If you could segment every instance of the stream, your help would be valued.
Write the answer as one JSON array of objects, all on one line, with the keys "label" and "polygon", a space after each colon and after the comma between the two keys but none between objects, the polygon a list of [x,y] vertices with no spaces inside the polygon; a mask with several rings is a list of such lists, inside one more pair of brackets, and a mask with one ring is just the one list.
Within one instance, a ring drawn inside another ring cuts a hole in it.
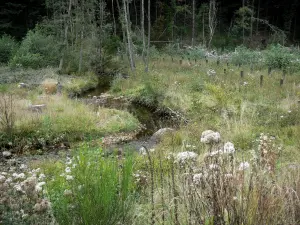
[{"label": "stream", "polygon": [[104,77],[104,83],[102,79],[96,88],[89,91],[83,94],[80,98],[82,101],[89,105],[92,105],[96,110],[100,107],[110,108],[127,111],[134,115],[139,121],[143,127],[136,137],[136,140],[132,140],[128,142],[116,144],[109,146],[111,148],[127,147],[132,147],[138,149],[143,145],[149,148],[153,147],[156,143],[151,139],[152,135],[157,131],[162,128],[178,128],[180,121],[176,117],[169,112],[159,110],[155,107],[152,107],[141,104],[140,102],[130,101],[124,97],[115,97],[109,94],[110,84],[113,78],[112,76],[108,76],[110,78]]},{"label": "stream", "polygon": [[[114,77],[110,76],[105,78],[105,82],[99,82],[99,85],[94,89],[88,91],[76,99],[94,107],[95,111],[100,107],[110,108],[127,111],[134,115],[138,119],[142,126],[142,128],[135,138],[129,138],[128,141],[123,141],[107,145],[105,145],[105,151],[108,152],[117,149],[139,150],[143,145],[149,149],[153,148],[157,143],[157,139],[153,138],[153,134],[162,128],[172,128],[176,129],[180,125],[180,120],[172,113],[160,110],[155,107],[146,106],[138,102],[130,101],[124,97],[115,97],[109,94],[110,83]],[[0,170],[4,171],[8,168],[17,168],[22,164],[27,164],[29,161],[34,162],[43,161],[47,159],[59,159],[62,157],[57,153],[60,151],[50,151],[46,154],[20,155],[13,157],[8,161],[4,160],[0,160]],[[65,152],[67,155],[71,152],[67,151]],[[118,137],[117,133],[116,137]]]}]

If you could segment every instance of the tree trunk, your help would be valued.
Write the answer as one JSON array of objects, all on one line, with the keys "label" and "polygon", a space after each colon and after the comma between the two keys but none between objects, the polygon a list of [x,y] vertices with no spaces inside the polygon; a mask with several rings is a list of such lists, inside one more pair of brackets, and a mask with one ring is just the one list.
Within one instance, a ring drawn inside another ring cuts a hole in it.
[{"label": "tree trunk", "polygon": [[[260,0],[258,0],[257,16],[258,20],[259,19],[260,13]],[[256,28],[256,34],[258,34],[259,22],[257,19]]]},{"label": "tree trunk", "polygon": [[148,38],[147,53],[146,66],[145,71],[148,72],[149,70],[149,59],[150,55],[149,57],[150,49],[150,42],[151,38],[150,40],[151,34],[151,2],[152,1],[148,0]]},{"label": "tree trunk", "polygon": [[129,22],[130,23],[128,14],[129,12],[128,3],[128,1],[126,5],[126,0],[123,0],[124,12],[124,16],[126,29],[127,35],[127,42],[129,58],[131,70],[134,71],[135,69],[135,65],[133,55],[132,43],[131,39],[130,26]]},{"label": "tree trunk", "polygon": [[99,4],[100,4],[99,7],[99,13],[100,13],[99,17],[100,21],[98,22],[100,22],[100,26],[99,28],[100,32],[99,43],[99,51],[100,67],[100,68],[101,73],[104,69],[104,61],[103,63],[104,59],[102,49],[103,40],[102,38],[103,34],[102,36],[103,29],[104,13],[105,13],[104,10],[104,4],[106,4],[102,1],[104,0],[101,0]]},{"label": "tree trunk", "polygon": [[[244,10],[242,17],[242,29],[243,41],[243,45],[245,42],[245,28],[244,30],[245,22],[245,12]],[[242,2],[243,11],[244,9],[245,11],[245,4],[244,0]]]},{"label": "tree trunk", "polygon": [[296,39],[296,35],[297,25],[297,17],[295,17],[294,24],[293,37],[293,41],[297,40]]},{"label": "tree trunk", "polygon": [[145,65],[146,68],[146,60],[145,56],[146,52],[146,43],[145,36],[144,15],[144,0],[141,0],[141,32],[143,43],[142,59]]},{"label": "tree trunk", "polygon": [[65,22],[65,24],[64,39],[63,44],[65,49],[63,50],[63,54],[60,60],[59,69],[59,71],[61,71],[63,67],[65,52],[68,45],[68,32],[69,24],[71,13],[72,4],[72,0],[69,0],[68,12],[67,17],[67,22]]},{"label": "tree trunk", "polygon": [[[126,38],[126,31],[125,31],[126,29],[124,23],[124,21],[121,16],[121,8],[119,2],[119,0],[116,0],[117,4],[117,6],[119,13],[119,19],[121,23],[122,27],[123,39],[123,43],[125,47],[126,45],[126,41],[127,43]],[[130,59],[129,60],[129,55],[126,47],[125,50],[127,52],[125,52],[128,57],[129,61]]]},{"label": "tree trunk", "polygon": [[135,12],[135,24],[136,28],[138,25],[138,15],[137,11],[136,2],[137,1],[133,0]]},{"label": "tree trunk", "polygon": [[253,16],[254,12],[254,0],[252,0],[252,4],[251,9],[252,10],[251,14],[250,29],[250,42],[252,45],[253,33],[253,20],[254,14]]},{"label": "tree trunk", "polygon": [[216,18],[217,8],[216,4],[216,0],[210,0],[209,7],[209,28],[210,32],[209,35],[208,48],[212,47],[211,46],[211,42],[214,35],[215,30],[217,23]]},{"label": "tree trunk", "polygon": [[82,41],[83,43],[83,30],[81,30],[80,46],[80,54],[79,61],[78,72],[80,73],[82,70],[82,60],[83,46]]},{"label": "tree trunk", "polygon": [[203,11],[202,22],[202,32],[203,46],[206,46],[205,35],[205,15]]},{"label": "tree trunk", "polygon": [[114,36],[116,36],[116,23],[114,9],[114,0],[112,0],[112,9],[113,23],[114,32]]},{"label": "tree trunk", "polygon": [[193,0],[192,5],[192,47],[194,47],[195,32],[195,0]]}]

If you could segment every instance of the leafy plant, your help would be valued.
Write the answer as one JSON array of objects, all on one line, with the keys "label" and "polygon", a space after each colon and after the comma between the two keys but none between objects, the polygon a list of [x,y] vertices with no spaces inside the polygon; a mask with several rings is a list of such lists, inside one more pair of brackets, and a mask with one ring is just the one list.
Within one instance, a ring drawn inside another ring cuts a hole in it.
[{"label": "leafy plant", "polygon": [[7,63],[15,52],[17,50],[18,46],[17,42],[11,37],[6,35],[5,35],[0,38],[0,63]]},{"label": "leafy plant", "polygon": [[263,56],[261,52],[254,50],[249,49],[244,46],[239,46],[234,50],[236,51],[232,54],[231,61],[232,63],[238,65],[252,65],[259,64],[263,63]]},{"label": "leafy plant", "polygon": [[60,57],[60,47],[57,43],[56,39],[50,35],[46,35],[37,29],[28,32],[25,38],[22,42],[19,49],[16,53],[12,58],[9,63],[11,67],[39,68],[43,67],[52,66],[58,66]]},{"label": "leafy plant", "polygon": [[276,45],[271,45],[269,48],[266,52],[266,63],[269,67],[274,68],[282,69],[286,69],[290,66],[292,61],[294,58],[294,57],[291,53],[288,48],[285,47],[278,44]]}]

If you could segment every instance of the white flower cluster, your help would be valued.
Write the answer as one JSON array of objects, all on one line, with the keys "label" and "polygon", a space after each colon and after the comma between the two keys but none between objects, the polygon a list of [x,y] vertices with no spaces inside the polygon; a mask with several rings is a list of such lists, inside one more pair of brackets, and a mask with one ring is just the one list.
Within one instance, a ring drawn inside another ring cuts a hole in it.
[{"label": "white flower cluster", "polygon": [[212,69],[210,69],[207,71],[207,75],[210,76],[214,76],[216,73],[216,71]]},{"label": "white flower cluster", "polygon": [[208,156],[212,157],[218,155],[229,154],[233,154],[235,151],[234,144],[230,142],[226,142],[224,145],[223,149],[213,151],[208,154]]},{"label": "white flower cluster", "polygon": [[193,152],[187,151],[183,152],[181,152],[177,154],[175,158],[175,162],[179,163],[179,164],[183,165],[189,162],[195,162],[197,160],[198,156],[199,155]]},{"label": "white flower cluster", "polygon": [[[142,146],[142,147],[139,148],[139,154],[144,155],[144,156],[148,154],[147,153],[146,148]],[[156,149],[153,148],[149,149],[150,154],[151,153],[156,151],[154,150]]]},{"label": "white flower cluster", "polygon": [[193,175],[193,181],[195,185],[200,185],[202,181],[204,181],[207,177],[208,176],[207,172],[202,172],[204,173],[198,173]]},{"label": "white flower cluster", "polygon": [[249,163],[245,161],[246,162],[241,162],[238,168],[239,172],[240,171],[246,170],[250,168],[250,164]]},{"label": "white flower cluster", "polygon": [[65,168],[65,172],[59,175],[62,177],[65,177],[66,181],[70,181],[74,180],[74,176],[71,175],[72,171],[72,167],[73,169],[78,165],[74,163],[73,164],[73,159],[68,157],[67,157],[65,165],[66,163],[67,167]]},{"label": "white flower cluster", "polygon": [[221,139],[220,134],[219,132],[215,132],[211,130],[207,130],[203,132],[202,132],[200,141],[203,143],[207,144],[211,144],[218,143],[220,140]]},{"label": "white flower cluster", "polygon": [[33,212],[37,212],[39,213],[46,212],[51,206],[50,202],[46,199],[43,198],[44,191],[44,187],[46,183],[44,180],[47,177],[42,173],[40,173],[40,168],[28,171],[26,165],[20,164],[19,170],[25,171],[20,173],[14,172],[0,172],[0,205],[3,205],[14,210],[10,213],[19,213],[23,219],[27,217]]},{"label": "white flower cluster", "polygon": [[196,149],[196,146],[195,145],[187,144],[184,146],[188,149]]}]

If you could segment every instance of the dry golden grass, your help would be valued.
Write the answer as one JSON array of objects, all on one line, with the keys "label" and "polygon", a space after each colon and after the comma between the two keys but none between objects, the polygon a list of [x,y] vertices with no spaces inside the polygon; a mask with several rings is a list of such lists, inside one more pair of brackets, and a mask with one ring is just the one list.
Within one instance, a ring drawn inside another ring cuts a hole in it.
[{"label": "dry golden grass", "polygon": [[43,81],[42,84],[43,89],[46,94],[55,94],[57,90],[57,81],[53,79],[47,79]]}]

